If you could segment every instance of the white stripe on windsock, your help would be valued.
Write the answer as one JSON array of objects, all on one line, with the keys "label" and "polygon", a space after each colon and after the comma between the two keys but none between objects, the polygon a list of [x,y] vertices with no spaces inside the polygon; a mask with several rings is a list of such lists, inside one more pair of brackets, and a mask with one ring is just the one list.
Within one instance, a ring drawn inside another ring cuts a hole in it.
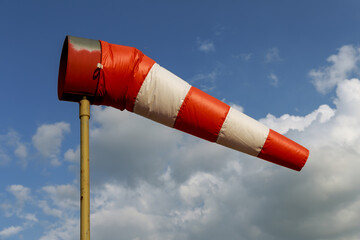
[{"label": "white stripe on windsock", "polygon": [[219,133],[216,143],[254,156],[257,156],[260,152],[266,140],[269,133],[269,128],[252,118],[231,107],[227,116]]},{"label": "white stripe on windsock", "polygon": [[136,113],[150,119],[168,126],[173,127],[182,104],[191,86],[186,82],[161,66],[155,62],[145,79],[136,98],[134,108],[134,113]]}]

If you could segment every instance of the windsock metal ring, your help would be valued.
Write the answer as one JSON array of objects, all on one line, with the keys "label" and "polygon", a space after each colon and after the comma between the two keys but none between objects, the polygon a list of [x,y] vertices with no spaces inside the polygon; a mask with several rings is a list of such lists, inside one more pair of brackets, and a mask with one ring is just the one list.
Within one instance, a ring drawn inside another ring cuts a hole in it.
[{"label": "windsock metal ring", "polygon": [[60,100],[73,101],[79,101],[84,95],[88,97],[92,104],[111,106],[121,110],[125,109],[155,121],[201,138],[260,158],[294,170],[300,171],[305,164],[309,155],[309,151],[301,145],[274,131],[248,116],[189,84],[164,68],[135,48],[113,44],[107,42],[67,36],[64,43],[60,63],[58,83],[58,96]]}]

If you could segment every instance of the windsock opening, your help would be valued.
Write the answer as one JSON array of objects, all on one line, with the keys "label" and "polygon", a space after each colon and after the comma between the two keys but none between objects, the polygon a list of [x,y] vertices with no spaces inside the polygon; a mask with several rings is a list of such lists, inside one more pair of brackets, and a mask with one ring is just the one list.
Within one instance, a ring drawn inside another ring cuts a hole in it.
[{"label": "windsock opening", "polygon": [[61,100],[79,102],[86,95],[92,103],[93,98],[94,98],[99,79],[99,69],[97,64],[101,62],[101,48],[100,41],[70,36],[67,36],[64,41],[60,61],[58,80],[58,98]]}]

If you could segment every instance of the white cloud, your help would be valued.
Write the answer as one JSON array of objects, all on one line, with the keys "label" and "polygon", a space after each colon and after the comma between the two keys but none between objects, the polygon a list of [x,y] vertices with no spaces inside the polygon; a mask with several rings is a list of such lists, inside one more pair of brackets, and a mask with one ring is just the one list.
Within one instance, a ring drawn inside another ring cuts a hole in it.
[{"label": "white cloud", "polygon": [[13,194],[18,201],[22,203],[30,199],[32,197],[30,196],[31,190],[29,188],[25,187],[22,185],[11,185],[7,187],[7,191]]},{"label": "white cloud", "polygon": [[38,222],[38,220],[35,214],[26,214],[24,215],[20,215],[19,217],[31,222]]},{"label": "white cloud", "polygon": [[219,189],[223,183],[220,182],[219,179],[212,175],[207,173],[200,173],[191,177],[186,183],[182,184],[179,188],[179,192],[181,197],[186,203],[194,205],[198,205],[201,206],[201,202],[202,200],[201,195],[206,194],[210,193],[209,192],[213,193],[215,191],[219,190]]},{"label": "white cloud", "polygon": [[1,231],[0,232],[0,237],[4,239],[17,234],[23,230],[24,229],[20,226],[11,226],[7,228],[6,228]]},{"label": "white cloud", "polygon": [[41,189],[45,192],[46,192],[51,199],[54,204],[55,205],[59,207],[64,209],[69,208],[73,208],[75,209],[79,207],[79,189],[72,185],[67,184],[67,185],[46,186]]},{"label": "white cloud", "polygon": [[92,168],[97,170],[92,175],[95,183],[115,178],[127,181],[130,185],[135,184],[138,179],[145,179],[150,182],[156,182],[159,175],[165,170],[169,160],[169,153],[173,152],[181,142],[183,135],[174,129],[168,128],[137,115],[125,111],[123,112],[112,108],[92,107],[92,119],[94,126],[90,131],[90,159]]},{"label": "white cloud", "polygon": [[27,156],[27,148],[24,143],[23,144],[20,140],[20,137],[18,133],[12,130],[10,131],[9,131],[6,137],[7,139],[8,144],[14,147],[15,148],[14,153],[17,157],[22,158],[26,158]]},{"label": "white cloud", "polygon": [[4,212],[6,217],[9,217],[13,215],[14,214],[13,209],[14,208],[12,204],[8,203],[2,203],[0,206],[1,208]]},{"label": "white cloud", "polygon": [[15,150],[14,152],[16,156],[20,157],[21,158],[26,158],[27,156],[27,149],[25,145],[23,144],[19,144]]},{"label": "white cloud", "polygon": [[0,206],[4,213],[7,218],[12,217],[12,218],[16,217],[23,222],[23,228],[20,230],[22,231],[31,226],[39,221],[35,214],[26,212],[26,207],[33,205],[34,201],[30,188],[19,185],[14,184],[6,187],[7,191],[15,197],[16,201],[8,199],[5,199]]},{"label": "white cloud", "polygon": [[253,54],[251,53],[245,53],[240,55],[242,59],[246,61],[250,61],[251,57],[252,59]]},{"label": "white cloud", "polygon": [[1,149],[0,150],[0,166],[3,166],[9,164],[11,162],[11,158]]},{"label": "white cloud", "polygon": [[268,77],[271,81],[270,80],[270,84],[274,86],[278,86],[279,80],[277,76],[273,73],[271,73]]},{"label": "white cloud", "polygon": [[345,45],[340,48],[337,54],[332,55],[326,60],[331,64],[328,66],[322,67],[318,69],[314,69],[309,72],[309,75],[312,79],[313,83],[318,91],[324,94],[331,90],[339,83],[343,80],[350,77],[351,74],[358,70],[358,66],[360,58],[360,49],[355,47],[351,45]]},{"label": "white cloud", "polygon": [[294,116],[287,114],[285,114],[278,118],[271,114],[268,114],[265,118],[258,120],[265,125],[273,129],[282,134],[286,133],[290,130],[304,131],[305,128],[309,126],[315,121],[322,123],[324,123],[330,119],[335,115],[335,110],[330,108],[328,105],[321,105],[318,109],[307,115],[303,117],[301,116]]},{"label": "white cloud", "polygon": [[70,124],[63,122],[59,122],[54,124],[46,124],[39,126],[35,134],[32,138],[33,145],[39,152],[43,156],[50,159],[50,163],[54,166],[59,166],[61,163],[58,158],[58,154],[60,153],[60,149],[63,138],[65,133],[70,132]]},{"label": "white cloud", "polygon": [[240,59],[247,62],[251,60],[253,56],[253,53],[241,53],[239,54],[233,54],[232,57],[236,59]]},{"label": "white cloud", "polygon": [[[15,184],[7,187],[7,191],[13,195],[17,200],[10,202],[7,198],[0,206],[4,212],[6,217],[13,219],[17,217],[19,222],[22,222],[22,228],[14,227],[6,228],[0,232],[0,239],[6,238],[16,234],[21,231],[25,231],[38,224],[42,225],[49,221],[48,217],[60,219],[58,223],[53,220],[45,230],[52,229],[48,232],[45,232],[44,235],[48,234],[55,238],[44,238],[47,239],[73,239],[71,238],[62,238],[59,236],[68,236],[67,233],[61,233],[57,231],[66,227],[66,231],[70,231],[69,229],[77,228],[72,219],[72,216],[77,215],[79,207],[79,189],[71,184],[63,185],[50,185],[42,187],[39,191],[35,191],[32,195],[30,188]],[[73,226],[64,226],[64,224],[69,224],[70,222]],[[37,210],[42,210],[43,214]],[[75,219],[77,223],[79,219]],[[59,229],[56,228],[61,225]],[[37,216],[34,212],[38,214]]]},{"label": "white cloud", "polygon": [[54,226],[43,235],[39,240],[77,240],[80,238],[79,229],[80,228],[79,219],[70,218],[66,218],[68,219],[63,220],[58,224]]},{"label": "white cloud", "polygon": [[214,26],[213,31],[214,29],[214,34],[217,36],[221,35],[225,29],[225,27],[223,25],[219,24],[218,24]]},{"label": "white cloud", "polygon": [[275,62],[282,61],[282,57],[281,59],[279,52],[279,49],[275,47],[268,49],[265,56],[265,61],[266,63],[270,63]]},{"label": "white cloud", "polygon": [[117,208],[109,210],[102,210],[97,212],[92,215],[92,220],[94,228],[93,235],[94,239],[110,239],[114,236],[120,236],[124,239],[159,239],[153,221],[155,217],[141,212],[137,209],[132,207],[126,207],[122,208]]},{"label": "white cloud", "polygon": [[244,108],[243,107],[239,105],[234,103],[230,103],[229,105],[233,108],[241,112],[244,112]]},{"label": "white cloud", "polygon": [[64,157],[65,161],[71,162],[74,163],[79,163],[80,161],[80,146],[78,146],[75,151],[73,149],[69,149],[64,153]]},{"label": "white cloud", "polygon": [[215,82],[218,77],[219,73],[219,71],[218,69],[214,69],[214,70],[208,73],[201,73],[197,74],[191,78],[190,82],[195,85],[195,83],[197,87],[206,92],[208,92],[214,90],[216,86]]},{"label": "white cloud", "polygon": [[27,148],[25,145],[20,143],[16,148],[14,152],[14,153],[19,159],[18,164],[24,168],[26,167],[28,163],[27,158],[28,153]]},{"label": "white cloud", "polygon": [[[11,162],[11,158],[9,152],[9,151],[13,151],[16,157],[20,158],[20,164],[24,167],[26,167],[27,163],[26,159],[28,154],[26,145],[22,142],[20,140],[20,136],[17,132],[13,130],[9,130],[7,134],[5,135],[0,135],[0,142],[2,146],[0,148],[0,166],[9,164]],[[7,146],[11,149],[5,148],[3,147]]]},{"label": "white cloud", "polygon": [[204,52],[208,53],[210,52],[214,52],[215,50],[215,46],[213,42],[209,40],[203,40],[197,39],[198,50]]},{"label": "white cloud", "polygon": [[62,218],[63,214],[61,210],[55,208],[51,208],[48,203],[47,201],[43,200],[39,200],[38,203],[38,207],[41,208],[46,215],[53,216],[58,218]]}]

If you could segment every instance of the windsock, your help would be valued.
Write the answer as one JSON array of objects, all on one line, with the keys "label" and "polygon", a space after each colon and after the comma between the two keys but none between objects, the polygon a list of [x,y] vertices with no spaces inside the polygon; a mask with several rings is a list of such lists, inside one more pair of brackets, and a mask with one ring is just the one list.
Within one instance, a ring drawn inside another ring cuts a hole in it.
[{"label": "windsock", "polygon": [[87,96],[93,104],[111,106],[121,110],[125,109],[165,125],[199,137],[271,162],[295,170],[300,171],[306,162],[310,152],[304,147],[271,129],[261,123],[191,85],[164,68],[136,48],[112,44],[107,42],[67,36],[65,40],[61,56],[58,83],[58,96],[60,100],[79,101],[83,96]]}]

